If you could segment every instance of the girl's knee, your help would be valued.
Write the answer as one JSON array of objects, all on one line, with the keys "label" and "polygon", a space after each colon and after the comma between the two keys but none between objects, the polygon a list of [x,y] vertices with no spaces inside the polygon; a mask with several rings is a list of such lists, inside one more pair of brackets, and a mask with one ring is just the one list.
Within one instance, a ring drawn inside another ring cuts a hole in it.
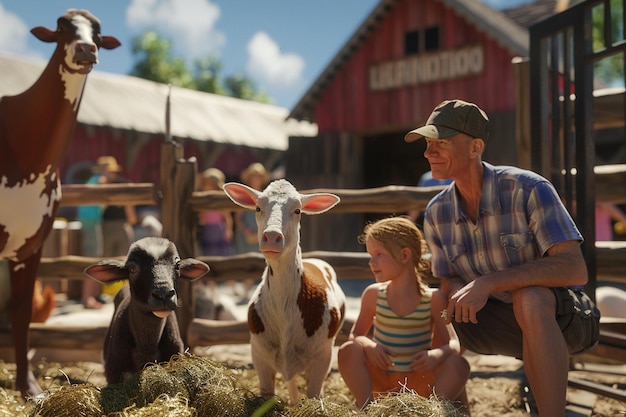
[{"label": "girl's knee", "polygon": [[352,361],[356,359],[359,359],[364,356],[363,348],[360,344],[354,341],[347,341],[339,347],[337,354],[338,360],[340,362]]}]

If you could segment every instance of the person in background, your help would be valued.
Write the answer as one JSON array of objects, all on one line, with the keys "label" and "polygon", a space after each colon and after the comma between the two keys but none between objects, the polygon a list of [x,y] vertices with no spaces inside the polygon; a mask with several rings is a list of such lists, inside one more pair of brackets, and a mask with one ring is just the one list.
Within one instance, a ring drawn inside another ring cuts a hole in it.
[{"label": "person in background", "polygon": [[[198,242],[201,255],[208,256],[229,256],[235,254],[234,242],[233,218],[231,212],[224,210],[203,210],[199,212]],[[218,191],[222,189],[225,181],[225,176],[223,172],[216,168],[209,168],[202,172],[200,176],[199,187],[201,191]]]},{"label": "person in background", "polygon": [[[422,259],[422,250],[425,244],[421,233],[413,221],[405,217],[390,217],[367,225],[358,241],[365,244],[370,258],[369,265],[377,282],[369,285],[362,294],[359,314],[347,341],[338,350],[338,368],[360,409],[375,399],[375,395],[401,390],[403,386],[426,398],[435,395],[457,403],[458,407],[468,416],[469,412],[465,386],[469,377],[470,367],[466,359],[460,355],[460,344],[451,324],[447,324],[440,314],[447,306],[447,298],[439,291],[428,287],[423,278],[430,265]],[[368,336],[373,326],[373,337]]]},{"label": "person in background", "polygon": [[425,211],[424,232],[430,252],[433,277],[441,280],[440,287],[447,299],[447,307],[441,312],[454,326],[463,348],[482,354],[500,354],[521,359],[541,417],[564,417],[570,354],[583,352],[597,345],[599,334],[599,312],[587,295],[576,288],[587,283],[587,268],[580,247],[583,238],[552,184],[546,179],[531,171],[509,166],[494,166],[481,160],[489,135],[489,119],[485,112],[475,104],[461,100],[449,100],[441,103],[434,109],[424,126],[408,132],[405,136],[407,143],[425,137],[426,147],[424,155],[428,160],[434,179],[454,179],[453,184],[442,191],[429,202]]},{"label": "person in background", "polygon": [[[134,240],[134,234],[133,227],[137,222],[137,218],[134,205],[107,205],[102,215],[103,243],[103,257],[109,257],[122,256],[127,253],[130,245]],[[125,183],[129,181],[120,175],[122,168],[113,156],[103,156],[98,159],[98,165],[105,165],[104,174],[107,183]]]},{"label": "person in background", "polygon": [[[103,242],[102,215],[104,210],[104,206],[98,205],[84,205],[77,208],[77,218],[81,223],[81,255],[91,257],[103,257]],[[101,296],[101,283],[91,279],[83,279],[81,300],[85,308],[92,309],[97,309],[101,308],[104,302]],[[106,182],[107,178],[105,174],[106,165],[98,163],[98,160],[92,168],[92,174],[85,184],[102,184]]]},{"label": "person in background", "polygon": [[[238,210],[235,214],[235,247],[237,253],[259,252],[256,219],[254,211],[244,210]],[[241,172],[240,178],[243,183],[256,190],[261,191],[268,185],[270,177],[269,173],[261,163],[256,162],[251,164]]]},{"label": "person in background", "polygon": [[[432,175],[432,171],[426,171],[420,178],[417,185],[419,187],[423,187],[442,186],[449,185],[453,181],[450,179],[435,179]],[[412,210],[407,213],[408,217],[414,221],[418,226],[423,231],[423,226],[424,212],[420,210]]]},{"label": "person in background", "polygon": [[[234,215],[235,233],[235,249],[238,254],[253,252],[259,252],[259,245],[257,233],[256,215],[254,211],[246,210],[237,210]],[[261,191],[268,185],[271,176],[262,163],[256,162],[251,164],[241,172],[240,178],[243,183],[256,190]],[[245,282],[244,294],[239,303],[246,303],[248,300],[255,281],[248,279]]]},{"label": "person in background", "polygon": [[617,222],[614,229],[626,231],[626,215],[617,205],[608,203],[597,203],[595,207],[595,226],[596,230],[595,239],[597,241],[610,241],[614,240],[614,230],[613,221]]}]

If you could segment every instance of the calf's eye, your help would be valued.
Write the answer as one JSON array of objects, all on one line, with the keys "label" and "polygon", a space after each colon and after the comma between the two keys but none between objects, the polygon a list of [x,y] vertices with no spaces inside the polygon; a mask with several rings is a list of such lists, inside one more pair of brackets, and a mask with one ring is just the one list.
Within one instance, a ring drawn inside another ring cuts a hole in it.
[{"label": "calf's eye", "polygon": [[300,210],[299,208],[295,210],[295,214],[297,215],[301,214],[301,208]]}]

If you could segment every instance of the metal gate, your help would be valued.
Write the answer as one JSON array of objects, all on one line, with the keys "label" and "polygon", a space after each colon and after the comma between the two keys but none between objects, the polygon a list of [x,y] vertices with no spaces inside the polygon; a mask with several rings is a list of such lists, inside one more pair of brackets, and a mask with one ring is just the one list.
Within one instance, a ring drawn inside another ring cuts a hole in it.
[{"label": "metal gate", "polygon": [[594,98],[602,84],[601,69],[612,62],[616,74],[609,81],[621,87],[621,107],[617,117],[622,130],[621,136],[624,141],[623,125],[626,114],[624,103],[624,60],[626,45],[624,38],[624,0],[589,0],[578,4],[535,25],[530,28],[530,94],[532,169],[551,180],[559,192],[585,239],[582,248],[589,271],[589,293],[595,295],[596,275],[595,230],[595,205],[596,125],[594,119]]}]

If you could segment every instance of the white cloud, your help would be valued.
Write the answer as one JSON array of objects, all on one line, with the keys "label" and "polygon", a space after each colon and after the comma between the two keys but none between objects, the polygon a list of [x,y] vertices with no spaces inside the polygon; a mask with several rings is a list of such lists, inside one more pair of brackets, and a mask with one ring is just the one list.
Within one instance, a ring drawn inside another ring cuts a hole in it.
[{"label": "white cloud", "polygon": [[0,4],[0,26],[0,51],[14,53],[18,53],[23,56],[28,49],[28,37],[31,36],[29,29],[25,22],[16,15],[9,12]]},{"label": "white cloud", "polygon": [[225,35],[214,27],[221,14],[219,7],[208,0],[132,0],[126,11],[126,19],[128,28],[137,34],[144,30],[151,29],[156,31],[163,37],[172,41],[175,55],[182,55],[188,59],[192,59],[206,56],[210,54],[219,56],[220,50],[226,41]]},{"label": "white cloud", "polygon": [[277,43],[265,32],[257,32],[252,38],[247,46],[248,56],[247,71],[255,77],[268,83],[274,85],[290,86],[295,84],[301,80],[302,75],[305,65],[304,59],[299,55],[291,53],[283,53]]}]

